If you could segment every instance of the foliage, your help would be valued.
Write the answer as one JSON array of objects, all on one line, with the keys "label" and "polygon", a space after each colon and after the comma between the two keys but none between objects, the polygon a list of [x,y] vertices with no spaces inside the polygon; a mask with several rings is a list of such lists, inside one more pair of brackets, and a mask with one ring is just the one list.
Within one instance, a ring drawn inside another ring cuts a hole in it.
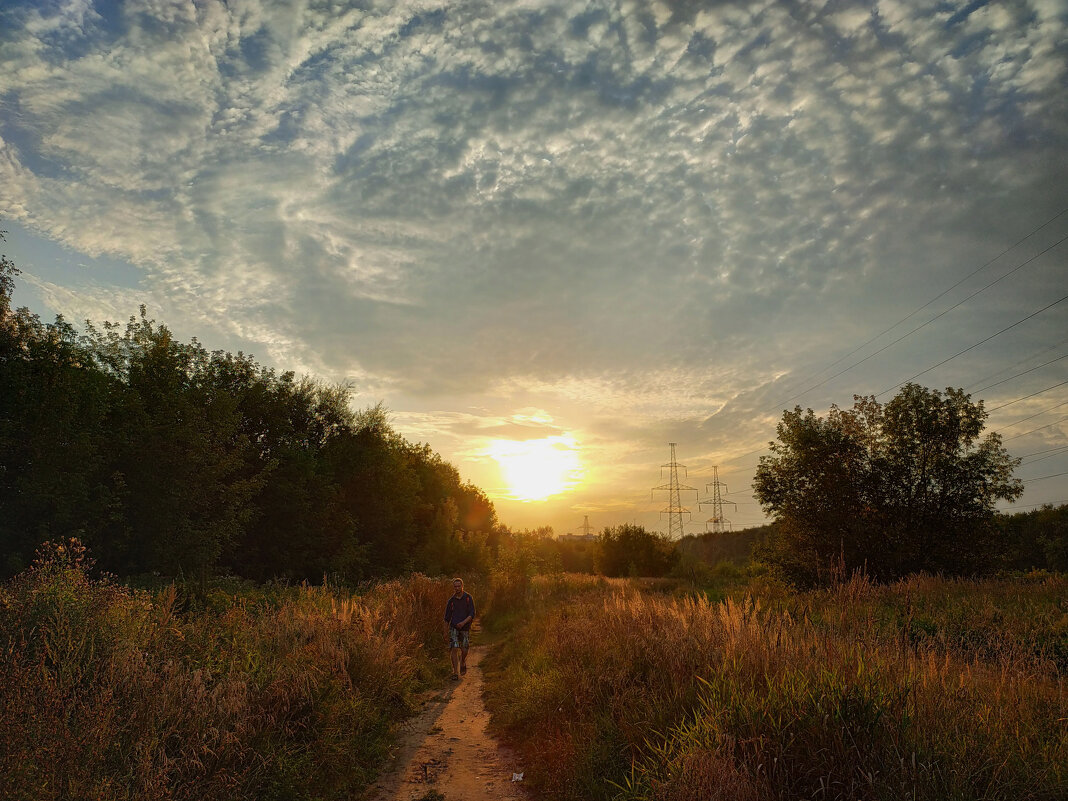
[{"label": "foliage", "polygon": [[885,586],[857,577],[830,590],[795,594],[772,589],[765,602],[740,593],[722,603],[638,591],[627,582],[561,577],[533,582],[527,604],[539,613],[525,617],[492,660],[487,675],[487,698],[496,724],[522,752],[529,780],[549,797],[564,799],[757,799],[776,798],[1041,799],[1063,797],[1068,790],[1068,704],[1062,687],[1068,664],[1056,656],[1068,639],[1068,623],[1063,616],[1064,577],[1035,575],[1008,580],[954,581],[924,576]]},{"label": "foliage", "polygon": [[1068,503],[1055,506],[1048,504],[1031,511],[1002,516],[998,523],[1009,552],[1009,562],[1011,566],[1020,569],[1042,568],[1059,571],[1068,571]]},{"label": "foliage", "polygon": [[656,532],[651,532],[639,525],[623,524],[616,527],[605,528],[598,540],[599,548],[594,557],[595,566],[598,572],[610,577],[633,576],[647,576],[654,577],[668,575],[678,558],[675,546],[667,537]]},{"label": "foliage", "polygon": [[49,547],[35,565],[0,588],[0,767],[6,799],[27,799],[313,799],[358,797],[369,785],[389,745],[393,722],[411,710],[413,693],[445,666],[427,661],[428,644],[439,645],[441,600],[451,592],[448,583],[418,577],[371,586],[359,597],[333,589],[268,587],[236,595],[208,593],[209,605],[184,610],[179,589],[169,584],[154,595],[90,578],[84,552],[77,540]]},{"label": "foliage", "polygon": [[206,350],[196,339],[184,344],[142,310],[125,325],[88,323],[82,335],[61,317],[47,324],[24,308],[11,310],[10,297],[18,270],[6,259],[0,261],[0,557],[0,575],[12,575],[26,567],[39,542],[76,535],[91,547],[104,568],[120,574],[155,573],[203,578],[226,571],[254,579],[321,580],[325,574],[350,582],[417,569],[439,572],[486,570],[487,542],[497,523],[491,502],[426,445],[409,443],[390,427],[386,411],[379,406],[353,413],[350,390],[267,369],[245,354]]},{"label": "foliage", "polygon": [[752,527],[730,532],[706,532],[695,535],[686,535],[679,542],[677,547],[681,553],[688,554],[710,565],[727,562],[740,566],[747,565],[752,561],[754,548],[768,540],[775,532],[776,524],[772,523],[764,526]]},{"label": "foliage", "polygon": [[772,455],[761,457],[754,483],[755,494],[766,510],[776,516],[779,528],[761,554],[794,582],[809,586],[862,569],[883,580],[925,569],[965,575],[991,568],[999,555],[996,538],[994,503],[999,499],[1015,499],[1022,491],[1022,483],[1011,477],[1017,462],[1007,455],[996,432],[980,438],[986,416],[982,402],[973,403],[965,392],[950,388],[944,393],[908,384],[884,407],[872,398],[857,398],[851,411],[833,407],[825,419],[798,407],[785,413],[777,429],[778,441],[771,444]]}]

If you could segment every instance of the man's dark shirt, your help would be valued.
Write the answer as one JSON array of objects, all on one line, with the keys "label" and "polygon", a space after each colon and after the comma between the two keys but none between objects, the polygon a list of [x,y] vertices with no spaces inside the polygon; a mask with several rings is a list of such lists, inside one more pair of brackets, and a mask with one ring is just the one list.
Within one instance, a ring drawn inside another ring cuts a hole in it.
[{"label": "man's dark shirt", "polygon": [[[464,630],[469,630],[475,614],[475,606],[472,596],[464,591],[460,599],[454,595],[449,598],[446,607],[444,619],[450,626]],[[462,627],[458,625],[468,617],[472,618]]]}]

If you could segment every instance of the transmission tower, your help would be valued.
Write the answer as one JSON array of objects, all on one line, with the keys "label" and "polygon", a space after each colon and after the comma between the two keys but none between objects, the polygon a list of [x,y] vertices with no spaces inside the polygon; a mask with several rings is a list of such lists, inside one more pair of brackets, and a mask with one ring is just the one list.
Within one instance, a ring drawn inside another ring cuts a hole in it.
[{"label": "transmission tower", "polygon": [[682,506],[681,493],[692,491],[699,495],[697,488],[679,484],[678,470],[681,466],[685,474],[685,466],[677,463],[676,458],[676,443],[670,443],[670,462],[661,466],[661,479],[665,468],[669,470],[669,482],[653,488],[651,492],[668,491],[668,508],[661,511],[661,516],[667,514],[669,518],[669,528],[668,535],[669,539],[681,539],[684,534],[684,526],[683,515],[690,516],[690,511]]},{"label": "transmission tower", "polygon": [[583,534],[587,538],[591,536],[593,528],[590,523],[588,515],[584,515],[584,521],[581,527]]},{"label": "transmission tower", "polygon": [[711,487],[711,496],[699,502],[699,507],[706,505],[712,505],[712,517],[706,521],[706,530],[715,533],[722,533],[733,530],[731,522],[724,517],[723,504],[727,503],[737,507],[736,503],[732,501],[723,501],[722,496],[726,490],[726,485],[719,480],[718,471],[718,466],[713,466],[713,481],[705,485],[706,493]]}]

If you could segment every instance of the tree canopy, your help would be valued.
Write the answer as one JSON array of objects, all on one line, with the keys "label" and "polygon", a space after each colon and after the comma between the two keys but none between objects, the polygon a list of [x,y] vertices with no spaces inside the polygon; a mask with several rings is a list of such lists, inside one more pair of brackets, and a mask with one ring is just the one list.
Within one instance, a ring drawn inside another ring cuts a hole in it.
[{"label": "tree canopy", "polygon": [[88,325],[81,334],[61,317],[48,324],[25,308],[11,309],[11,295],[18,269],[6,258],[0,260],[0,573],[11,574],[26,566],[40,542],[78,537],[91,548],[101,567],[117,573],[202,574],[219,570],[257,579],[321,580],[325,573],[349,580],[416,569],[438,572],[472,565],[497,521],[489,498],[425,445],[410,443],[392,429],[383,407],[352,411],[350,390],[262,367],[249,355],[207,350],[195,339],[185,344],[142,311],[125,324]]},{"label": "tree canopy", "polygon": [[650,531],[639,525],[624,524],[605,528],[598,537],[599,548],[594,555],[594,563],[598,572],[610,577],[637,576],[657,577],[667,575],[679,559],[675,544],[664,535]]},{"label": "tree canopy", "polygon": [[799,407],[784,413],[769,455],[761,458],[753,485],[758,500],[780,523],[763,556],[797,583],[809,585],[826,581],[834,571],[862,569],[879,578],[890,578],[921,570],[960,574],[976,573],[992,565],[997,554],[995,504],[998,499],[1015,500],[1022,492],[1022,483],[1011,475],[1018,461],[1010,458],[996,432],[981,436],[987,414],[981,401],[975,403],[960,389],[933,390],[909,383],[885,407],[873,398],[856,396],[852,410],[832,407],[825,419]]}]

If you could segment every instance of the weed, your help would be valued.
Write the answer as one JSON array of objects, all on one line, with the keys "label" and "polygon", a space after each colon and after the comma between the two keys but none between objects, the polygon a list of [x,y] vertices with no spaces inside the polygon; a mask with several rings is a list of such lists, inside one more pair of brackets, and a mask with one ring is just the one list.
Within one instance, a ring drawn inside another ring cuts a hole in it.
[{"label": "weed", "polygon": [[523,608],[505,608],[518,625],[489,664],[487,697],[497,726],[522,750],[530,776],[550,797],[622,799],[912,798],[1049,799],[1068,796],[1068,706],[1064,667],[1052,646],[1064,634],[1064,579],[956,581],[921,576],[889,586],[877,586],[858,576],[834,589],[797,595],[772,587],[767,596],[737,595],[717,604],[695,596],[672,597],[660,586],[641,591],[629,583],[560,578],[532,581]]},{"label": "weed", "polygon": [[394,723],[410,712],[414,693],[447,668],[429,658],[429,643],[439,646],[441,602],[451,592],[448,584],[420,576],[365,587],[358,596],[338,588],[269,587],[258,590],[206,591],[203,601],[188,602],[174,584],[153,594],[90,578],[85,561],[70,544],[52,548],[35,566],[0,588],[0,773],[6,799],[300,799],[350,797],[366,788],[384,758]]}]

